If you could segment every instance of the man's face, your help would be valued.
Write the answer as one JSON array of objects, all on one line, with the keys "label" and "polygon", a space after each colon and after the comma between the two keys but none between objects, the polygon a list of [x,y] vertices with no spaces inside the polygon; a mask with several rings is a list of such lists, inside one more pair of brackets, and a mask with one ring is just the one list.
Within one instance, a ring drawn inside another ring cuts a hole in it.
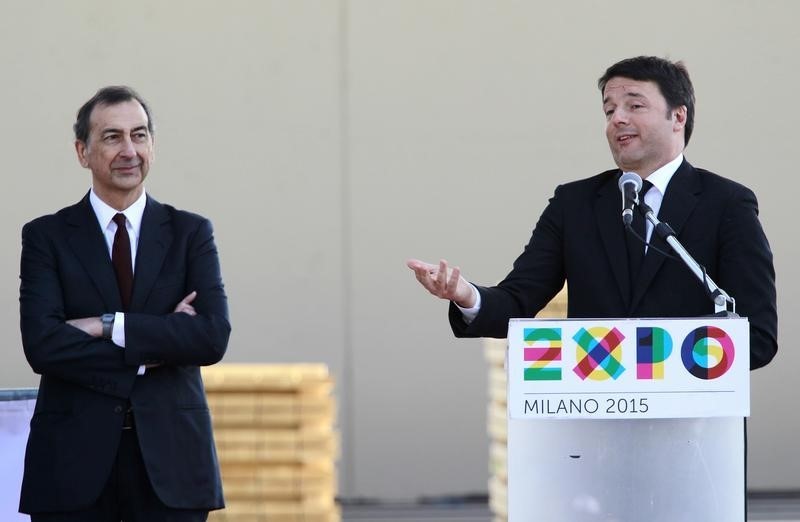
[{"label": "man's face", "polygon": [[684,128],[686,117],[686,110],[684,106],[670,110],[656,83],[648,81],[638,81],[622,77],[614,77],[607,82],[603,94],[603,109],[607,118],[606,135],[614,160],[621,170],[635,172],[644,178],[660,167],[677,157],[684,147]]},{"label": "man's face", "polygon": [[87,142],[76,141],[75,145],[79,160],[82,166],[91,170],[95,192],[105,201],[126,201],[130,203],[141,195],[144,181],[154,156],[153,138],[148,129],[148,120],[145,111],[137,101],[132,100],[112,105],[98,105],[91,111],[89,136]]}]

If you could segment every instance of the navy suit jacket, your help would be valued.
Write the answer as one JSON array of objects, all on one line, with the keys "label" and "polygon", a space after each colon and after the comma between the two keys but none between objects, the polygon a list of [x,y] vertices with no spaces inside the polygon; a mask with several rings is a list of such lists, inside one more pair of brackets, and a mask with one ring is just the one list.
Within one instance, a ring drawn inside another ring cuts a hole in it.
[{"label": "navy suit jacket", "polygon": [[[90,335],[64,322],[69,319],[96,316],[123,310],[106,242],[87,196],[79,203],[24,225],[22,236],[20,303],[22,342],[28,362],[41,379],[27,447],[20,510],[28,513],[84,509],[95,502],[109,477],[120,440],[123,416],[129,402],[133,408],[137,435],[147,472],[157,495],[169,507],[185,509],[215,509],[224,505],[211,424],[199,367],[219,362],[226,350],[230,332],[227,305],[210,221],[147,198],[139,238],[131,303],[125,318],[126,348]],[[179,301],[196,289],[195,316],[172,312]],[[162,364],[137,377],[138,366],[151,363]]]},{"label": "navy suit jacket", "polygon": [[[667,259],[652,248],[648,250],[636,281],[630,282],[625,233],[620,214],[619,170],[610,170],[590,178],[559,186],[533,231],[530,241],[504,280],[494,287],[478,287],[482,304],[478,316],[467,326],[461,312],[451,303],[450,320],[454,333],[460,337],[506,337],[509,318],[532,317],[548,303],[567,281],[569,318],[661,317],[695,317],[714,313],[714,306],[693,273],[679,260]],[[770,246],[759,222],[756,196],[747,187],[702,169],[695,168],[684,160],[669,183],[658,217],[674,229],[678,239],[717,284],[736,300],[738,314],[750,321],[750,368],[754,369],[767,364],[777,351],[777,323],[775,277]],[[671,248],[654,234],[650,243],[668,253]]]}]

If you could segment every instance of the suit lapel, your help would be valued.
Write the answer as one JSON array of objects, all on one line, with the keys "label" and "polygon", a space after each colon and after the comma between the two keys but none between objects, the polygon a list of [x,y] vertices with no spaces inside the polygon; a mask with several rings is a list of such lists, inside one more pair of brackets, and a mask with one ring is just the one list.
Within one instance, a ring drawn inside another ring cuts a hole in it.
[{"label": "suit lapel", "polygon": [[[675,232],[676,236],[680,236],[681,231],[696,205],[702,189],[698,175],[692,166],[685,159],[669,182],[665,196],[658,214],[658,220],[670,225]],[[664,256],[652,249],[648,249],[642,268],[633,290],[634,294],[629,311],[633,312],[645,294],[666,259]],[[672,254],[670,246],[654,234],[650,242],[659,249]]]},{"label": "suit lapel", "polygon": [[82,200],[68,209],[65,215],[66,222],[69,232],[68,242],[74,253],[84,267],[89,278],[102,298],[107,311],[121,310],[122,306],[117,283],[106,242],[95,213],[91,206],[88,194]]},{"label": "suit lapel", "polygon": [[130,308],[133,312],[142,309],[160,271],[172,241],[172,234],[169,225],[170,215],[161,203],[148,196],[142,220],[137,249],[133,288]]},{"label": "suit lapel", "polygon": [[627,249],[625,239],[625,232],[620,215],[621,203],[621,198],[617,183],[619,171],[614,175],[609,177],[608,181],[599,188],[595,208],[595,215],[598,228],[612,271],[623,301],[627,305],[630,301],[631,293]]}]

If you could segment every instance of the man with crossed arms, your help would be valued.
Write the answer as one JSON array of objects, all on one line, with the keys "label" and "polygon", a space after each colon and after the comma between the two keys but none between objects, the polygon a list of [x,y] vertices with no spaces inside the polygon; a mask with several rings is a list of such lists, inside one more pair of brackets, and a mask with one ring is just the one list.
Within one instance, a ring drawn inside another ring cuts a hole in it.
[{"label": "man with crossed arms", "polygon": [[153,125],[148,105],[129,87],[105,87],[81,107],[75,123],[75,148],[80,164],[92,172],[92,188],[79,203],[25,224],[22,233],[20,307],[23,348],[30,365],[41,377],[27,448],[19,511],[31,514],[32,522],[206,521],[208,511],[224,505],[211,424],[199,367],[219,362],[226,350],[230,332],[227,305],[211,223],[203,217],[160,203],[144,192],[144,182],[154,157]]}]

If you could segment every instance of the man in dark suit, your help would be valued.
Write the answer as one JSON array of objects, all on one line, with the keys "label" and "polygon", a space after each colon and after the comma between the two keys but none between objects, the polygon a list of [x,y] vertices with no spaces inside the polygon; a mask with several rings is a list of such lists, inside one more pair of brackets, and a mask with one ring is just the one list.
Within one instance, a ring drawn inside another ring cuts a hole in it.
[{"label": "man in dark suit", "polygon": [[777,351],[777,323],[775,277],[770,246],[759,222],[756,197],[749,188],[687,163],[682,154],[694,126],[694,90],[684,65],[653,57],[636,57],[613,64],[599,80],[606,120],[606,135],[614,160],[619,168],[558,187],[532,233],[532,238],[504,280],[494,287],[474,286],[462,278],[458,267],[451,270],[445,260],[436,265],[413,259],[407,262],[421,284],[435,296],[450,301],[450,323],[458,337],[504,337],[511,317],[533,317],[567,282],[569,318],[654,317],[688,317],[712,314],[715,307],[693,274],[679,260],[667,259],[657,250],[668,251],[669,247],[653,234],[649,222],[644,232],[652,246],[645,248],[641,241],[632,241],[621,220],[618,181],[623,172],[636,172],[649,186],[643,200],[675,231],[678,239],[717,284],[736,300],[738,314],[750,320],[751,370],[767,364]]},{"label": "man in dark suit", "polygon": [[205,218],[160,203],[145,193],[143,184],[153,158],[153,126],[147,104],[128,87],[109,87],[102,89],[79,110],[75,127],[75,146],[80,164],[92,172],[92,189],[79,203],[25,224],[22,233],[20,305],[22,339],[26,358],[41,379],[26,452],[20,511],[31,514],[32,522],[203,521],[209,511],[224,506],[209,413],[199,367],[219,362],[226,350],[230,331],[227,306],[211,224]]}]

